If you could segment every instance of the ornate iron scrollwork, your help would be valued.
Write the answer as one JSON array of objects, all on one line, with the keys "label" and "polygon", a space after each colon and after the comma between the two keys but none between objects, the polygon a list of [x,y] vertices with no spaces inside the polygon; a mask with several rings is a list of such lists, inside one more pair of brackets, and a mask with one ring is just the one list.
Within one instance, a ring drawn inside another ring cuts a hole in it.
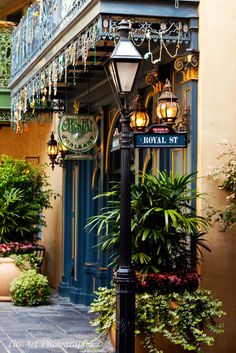
[{"label": "ornate iron scrollwork", "polygon": [[181,116],[177,121],[174,127],[174,130],[178,132],[186,132],[188,137],[188,142],[190,142],[189,138],[190,134],[190,129],[191,123],[190,118],[191,120],[190,113],[190,107],[187,107],[184,111],[184,112]]},{"label": "ornate iron scrollwork", "polygon": [[151,72],[146,75],[146,84],[152,86],[153,88],[153,92],[156,93],[160,93],[162,90],[163,86],[163,82],[159,79],[157,70]]},{"label": "ornate iron scrollwork", "polygon": [[4,32],[6,33],[0,31],[0,87],[3,88],[7,88],[11,73],[11,57],[12,49],[11,51],[12,41],[12,35],[13,34]]},{"label": "ornate iron scrollwork", "polygon": [[190,51],[189,53],[175,60],[174,67],[176,71],[181,71],[183,75],[183,81],[193,80],[197,80],[198,78],[198,73],[199,57],[199,53],[197,52],[192,52]]}]

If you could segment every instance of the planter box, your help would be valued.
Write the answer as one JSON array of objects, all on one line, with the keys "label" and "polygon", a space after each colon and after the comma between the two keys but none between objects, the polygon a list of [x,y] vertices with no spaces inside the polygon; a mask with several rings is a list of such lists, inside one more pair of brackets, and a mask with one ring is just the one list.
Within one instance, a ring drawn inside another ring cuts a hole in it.
[{"label": "planter box", "polygon": [[[173,344],[159,333],[156,333],[154,337],[154,341],[158,350],[162,350],[166,353],[184,353],[188,352],[178,345]],[[144,346],[144,339],[143,335],[137,335],[139,336],[135,336],[135,353],[149,353],[149,351]],[[113,324],[110,331],[109,336],[112,345],[115,350],[116,335],[116,331],[115,324]]]}]

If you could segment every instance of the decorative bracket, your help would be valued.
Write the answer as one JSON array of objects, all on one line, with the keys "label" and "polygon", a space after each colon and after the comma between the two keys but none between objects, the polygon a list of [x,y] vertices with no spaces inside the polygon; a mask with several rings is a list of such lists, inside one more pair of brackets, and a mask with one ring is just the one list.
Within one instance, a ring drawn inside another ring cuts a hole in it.
[{"label": "decorative bracket", "polygon": [[188,137],[187,140],[188,144],[190,141],[190,118],[191,120],[190,111],[190,107],[187,107],[184,111],[184,112],[178,120],[174,127],[174,130],[179,133],[182,132],[186,132]]},{"label": "decorative bracket", "polygon": [[162,90],[163,86],[163,82],[159,80],[158,76],[158,72],[156,70],[151,72],[146,75],[146,81],[147,85],[153,86],[152,87],[154,95],[155,94],[160,93]]},{"label": "decorative bracket", "polygon": [[185,82],[191,80],[198,80],[198,76],[199,56],[199,52],[197,51],[190,50],[185,56],[179,57],[179,58],[175,60],[174,67],[176,71],[181,71],[183,75],[183,82]]}]

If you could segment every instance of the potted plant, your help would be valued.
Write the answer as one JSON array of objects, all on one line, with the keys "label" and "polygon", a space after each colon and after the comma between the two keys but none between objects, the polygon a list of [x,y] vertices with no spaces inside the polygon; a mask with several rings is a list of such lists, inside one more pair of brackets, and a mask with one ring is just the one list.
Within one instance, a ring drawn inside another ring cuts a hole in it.
[{"label": "potted plant", "polygon": [[[200,343],[212,344],[214,338],[209,338],[205,331],[211,322],[213,331],[220,332],[220,327],[213,320],[222,315],[221,302],[213,300],[209,292],[198,289],[199,279],[195,269],[202,256],[201,248],[210,251],[203,237],[206,233],[209,225],[209,220],[198,215],[192,205],[193,200],[202,196],[190,187],[197,177],[193,174],[171,177],[165,172],[161,172],[156,176],[147,174],[143,183],[132,185],[131,194],[132,260],[137,276],[136,325],[136,334],[140,335],[148,353],[158,352],[158,348],[155,348],[154,332],[160,332],[170,341],[188,350],[199,349]],[[116,270],[118,262],[120,218],[119,185],[115,184],[110,191],[102,195],[96,196],[105,198],[106,205],[99,214],[88,219],[87,230],[96,230],[100,238],[99,244],[102,249],[110,252],[111,264]],[[92,304],[92,311],[99,314],[93,323],[101,325],[103,332],[107,333],[106,329],[112,324],[110,319],[108,323],[103,316],[104,311],[98,311],[101,300],[101,291],[99,296]],[[197,252],[193,255],[191,249],[191,244],[196,245]],[[196,307],[188,308],[190,301],[196,302]],[[180,333],[185,324],[187,337],[183,338],[184,332]],[[197,321],[193,320],[193,315],[197,315]],[[99,290],[106,293],[107,288]],[[162,317],[160,312],[166,308]],[[114,318],[113,314],[109,311],[110,317]],[[114,302],[106,299],[109,304]],[[146,308],[141,313],[141,307]],[[183,315],[179,316],[182,309]],[[139,309],[139,303],[143,303]],[[183,314],[189,315],[189,319]],[[169,327],[167,324],[170,319]]]},{"label": "potted plant", "polygon": [[0,301],[11,301],[10,289],[10,285],[13,279],[20,276],[23,270],[32,269],[39,271],[42,262],[42,258],[36,255],[37,251],[37,245],[27,241],[20,243],[16,242],[12,242],[0,244],[0,278],[1,282],[0,291]]},{"label": "potted plant", "polygon": [[[0,296],[1,300],[10,300],[10,283],[15,276],[19,276],[21,273],[19,266],[21,262],[24,262],[21,257],[23,253],[32,253],[31,260],[32,264],[34,256],[37,262],[36,250],[38,237],[41,227],[47,225],[42,214],[43,209],[50,207],[50,199],[54,194],[50,188],[44,170],[40,167],[34,166],[24,160],[18,159],[14,159],[8,156],[2,156],[0,164],[0,284]],[[11,267],[13,272],[6,270],[7,266]],[[16,261],[18,264],[17,268],[15,265]]]},{"label": "potted plant", "polygon": [[[196,351],[203,352],[203,346],[212,346],[214,342],[214,335],[223,332],[222,325],[216,321],[225,313],[222,310],[222,303],[218,300],[213,298],[210,292],[204,289],[199,289],[191,291],[182,289],[178,292],[164,292],[157,290],[151,293],[145,292],[136,294],[136,307],[135,352],[156,353],[163,352]],[[98,297],[92,302],[90,311],[96,314],[95,319],[90,323],[97,328],[96,330],[104,339],[109,333],[113,347],[115,343],[115,330],[113,330],[115,322],[116,300],[116,296],[115,289],[103,287],[98,289],[96,293]],[[178,347],[182,348],[181,351]]]}]

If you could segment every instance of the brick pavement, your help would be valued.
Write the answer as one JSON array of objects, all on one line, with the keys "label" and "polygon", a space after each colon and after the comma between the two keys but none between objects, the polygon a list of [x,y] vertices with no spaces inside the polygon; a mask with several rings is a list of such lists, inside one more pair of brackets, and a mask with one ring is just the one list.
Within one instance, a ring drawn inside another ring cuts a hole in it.
[{"label": "brick pavement", "polygon": [[108,340],[101,348],[101,341],[89,323],[92,316],[88,312],[88,308],[84,306],[71,304],[68,299],[63,298],[53,295],[50,305],[39,306],[35,307],[18,307],[8,302],[0,302],[0,353],[56,353],[87,353],[114,353]]}]

